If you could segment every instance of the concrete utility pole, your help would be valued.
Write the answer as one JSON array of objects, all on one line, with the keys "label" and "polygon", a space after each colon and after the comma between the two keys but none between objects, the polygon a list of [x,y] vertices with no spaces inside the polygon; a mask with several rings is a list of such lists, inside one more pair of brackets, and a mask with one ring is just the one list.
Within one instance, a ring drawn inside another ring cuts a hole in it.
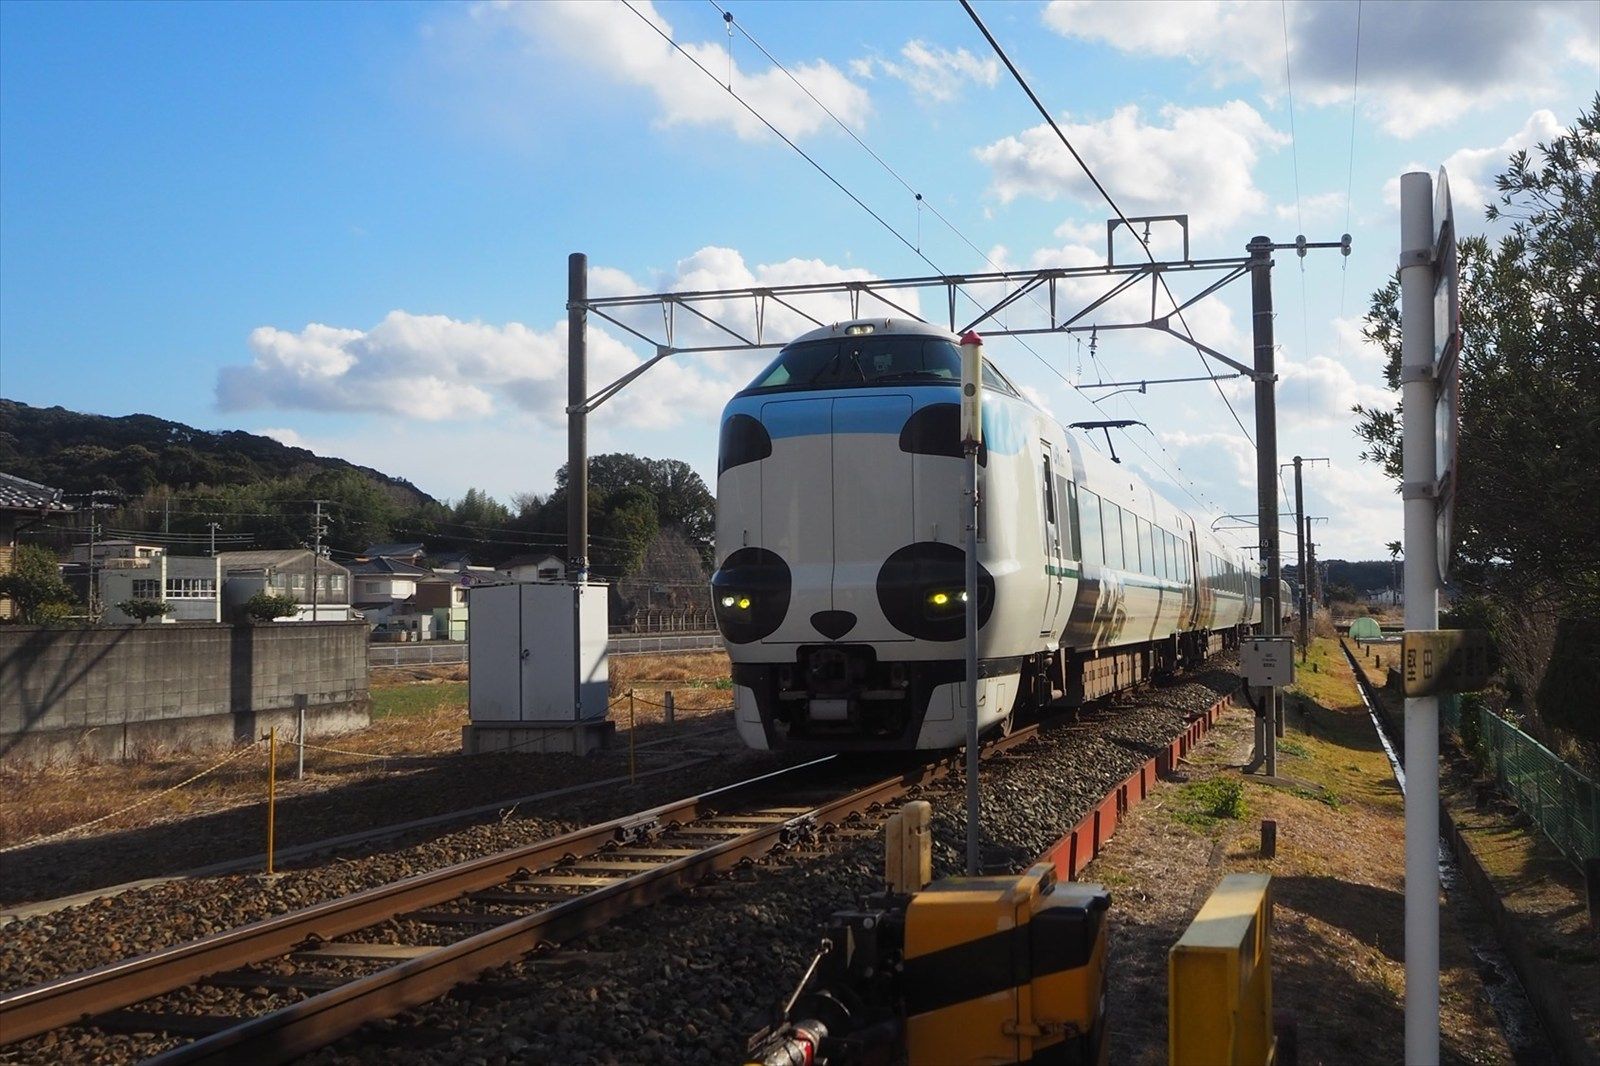
[{"label": "concrete utility pole", "polygon": [[1302,650],[1302,663],[1306,660],[1309,645],[1310,599],[1308,588],[1307,566],[1310,523],[1305,514],[1302,475],[1302,463],[1330,463],[1326,458],[1303,459],[1297,455],[1293,460],[1295,475],[1295,488],[1297,529],[1301,532],[1296,538],[1299,543],[1298,552],[1298,572],[1300,580],[1300,639]]},{"label": "concrete utility pole", "polygon": [[[1258,476],[1258,555],[1261,584],[1262,635],[1277,636],[1279,624],[1278,598],[1280,581],[1275,392],[1276,381],[1271,280],[1273,242],[1266,236],[1255,236],[1248,245],[1251,284],[1254,361],[1256,441]],[[1256,720],[1257,759],[1264,757],[1266,775],[1276,776],[1277,757],[1276,730],[1278,693],[1275,687],[1260,688],[1263,711]]]},{"label": "concrete utility pole", "polygon": [[312,588],[312,612],[311,621],[318,621],[319,605],[319,566],[321,551],[321,540],[324,530],[322,523],[322,506],[325,501],[319,500],[314,501],[315,509],[313,531],[313,562],[311,582]]},{"label": "concrete utility pole", "polygon": [[569,448],[567,470],[568,512],[568,565],[569,581],[587,582],[589,565],[587,450],[586,437],[587,371],[587,256],[583,253],[571,253],[568,262],[568,356],[569,360],[568,423]]},{"label": "concrete utility pole", "polygon": [[220,524],[216,522],[209,522],[207,525],[209,532],[209,554],[212,558],[216,556],[216,534]]},{"label": "concrete utility pole", "polygon": [[[1434,204],[1431,175],[1412,171],[1401,176],[1401,217],[1402,437],[1405,570],[1405,623],[1407,632],[1438,629],[1437,585],[1435,413]],[[1430,1066],[1439,1062],[1439,897],[1438,702],[1436,696],[1405,698],[1404,729],[1406,781],[1405,796],[1405,1061],[1416,1066]]]},{"label": "concrete utility pole", "polygon": [[1313,611],[1320,598],[1318,594],[1319,577],[1317,567],[1314,542],[1311,537],[1312,518],[1306,517],[1303,527],[1304,532],[1303,541],[1306,550],[1308,584],[1307,592],[1311,607]]}]

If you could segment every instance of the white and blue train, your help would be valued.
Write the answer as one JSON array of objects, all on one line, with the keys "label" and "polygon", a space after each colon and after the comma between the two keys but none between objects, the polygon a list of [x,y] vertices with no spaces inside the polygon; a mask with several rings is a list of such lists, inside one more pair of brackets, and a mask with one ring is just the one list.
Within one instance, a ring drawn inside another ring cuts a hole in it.
[{"label": "white and blue train", "polygon": [[[877,319],[839,323],[801,335],[728,404],[721,423],[713,600],[717,623],[731,655],[739,734],[753,748],[940,749],[961,745],[965,736],[963,459],[959,435],[960,348],[955,335],[913,320]],[[1092,699],[1229,647],[1260,620],[1259,581],[1243,556],[1123,467],[1085,447],[985,360],[979,520],[979,727],[1009,729],[1015,708]]]}]

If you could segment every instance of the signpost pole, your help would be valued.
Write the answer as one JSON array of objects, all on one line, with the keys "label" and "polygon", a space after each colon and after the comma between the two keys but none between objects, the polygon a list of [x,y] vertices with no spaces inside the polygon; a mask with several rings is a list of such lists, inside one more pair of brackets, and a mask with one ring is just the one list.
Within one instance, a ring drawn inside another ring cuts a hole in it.
[{"label": "signpost pole", "polygon": [[[1435,242],[1432,180],[1426,172],[1410,172],[1401,177],[1401,281],[1404,539],[1406,564],[1404,579],[1406,631],[1437,629],[1437,604],[1434,331]],[[1414,1066],[1432,1066],[1439,1062],[1438,697],[1407,697],[1404,724],[1405,758],[1405,1061]]]},{"label": "signpost pole", "polygon": [[977,530],[979,507],[977,477],[978,454],[982,437],[982,341],[975,332],[970,331],[961,338],[962,368],[961,434],[966,467],[965,518],[964,630],[965,634],[965,700],[967,708],[966,783],[967,818],[966,869],[968,876],[978,876],[980,872],[980,813],[978,715],[978,625]]}]

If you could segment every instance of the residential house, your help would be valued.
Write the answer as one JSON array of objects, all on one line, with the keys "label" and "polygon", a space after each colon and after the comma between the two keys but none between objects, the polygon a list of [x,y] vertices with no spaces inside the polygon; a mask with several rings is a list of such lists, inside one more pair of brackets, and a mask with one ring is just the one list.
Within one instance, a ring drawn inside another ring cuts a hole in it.
[{"label": "residential house", "polygon": [[[62,491],[7,474],[0,473],[0,573],[10,572],[18,531],[54,516],[69,513],[74,509],[62,501]],[[15,606],[9,598],[0,595],[0,619],[8,619],[14,616]]]},{"label": "residential house", "polygon": [[511,557],[499,566],[498,571],[514,582],[557,581],[565,580],[566,563],[557,556],[547,553],[531,553]]},{"label": "residential house", "polygon": [[68,561],[77,564],[88,564],[92,561],[99,566],[139,565],[164,553],[164,548],[156,545],[140,544],[130,539],[108,539],[72,546]]},{"label": "residential house", "polygon": [[399,560],[416,566],[420,565],[425,553],[423,543],[376,543],[368,546],[358,561],[367,561],[379,559],[390,559]]},{"label": "residential house", "polygon": [[414,603],[418,612],[431,612],[434,618],[434,632],[437,639],[467,640],[469,632],[469,607],[468,590],[478,585],[504,583],[504,575],[489,567],[468,567],[459,571],[436,566],[433,577],[418,581]]},{"label": "residential house", "polygon": [[293,597],[299,606],[298,613],[287,621],[345,621],[351,618],[351,571],[327,558],[315,559],[311,550],[302,548],[221,552],[217,557],[221,567],[224,618],[235,618],[242,612],[243,604],[256,593],[265,592]]},{"label": "residential house", "polygon": [[410,613],[407,609],[413,607],[418,581],[435,577],[432,571],[397,558],[379,556],[353,562],[349,568],[353,584],[352,603],[364,619],[377,626],[386,623],[397,613]]},{"label": "residential house", "polygon": [[104,620],[115,625],[138,621],[117,608],[117,604],[134,599],[151,600],[168,604],[171,609],[161,622],[205,621],[218,622],[222,620],[222,570],[219,558],[174,556],[159,551],[152,557],[116,557],[103,563],[98,573],[99,602],[105,606]]}]

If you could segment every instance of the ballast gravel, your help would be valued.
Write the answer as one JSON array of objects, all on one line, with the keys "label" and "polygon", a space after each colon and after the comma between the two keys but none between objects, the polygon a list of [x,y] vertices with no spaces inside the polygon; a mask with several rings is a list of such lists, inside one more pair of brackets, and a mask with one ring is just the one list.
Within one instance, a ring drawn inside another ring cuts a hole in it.
[{"label": "ballast gravel", "polygon": [[[502,968],[448,996],[362,1030],[306,1059],[322,1063],[457,1062],[488,1066],[525,1062],[736,1062],[749,1035],[767,1022],[808,965],[829,915],[881,888],[883,857],[880,831],[852,832],[735,872],[624,918],[553,953]],[[244,876],[171,883],[0,928],[0,989],[24,987],[427,870],[523,844],[762,772],[748,759],[729,759],[693,768],[680,778],[564,804],[557,808],[298,870],[273,880]],[[1181,731],[1187,718],[1238,687],[1235,673],[1213,670],[1107,701],[987,764],[983,780],[985,868],[1020,869],[1071,828],[1103,795]],[[130,1061],[157,1050],[156,1042],[77,1027],[0,1049],[0,1062]],[[959,773],[913,795],[934,803],[935,876],[959,873],[964,861],[964,791]],[[228,1013],[231,1004],[277,1005],[261,989],[177,991],[161,998],[158,1009],[184,1013]]]},{"label": "ballast gravel", "polygon": [[[568,944],[551,956],[503,968],[442,999],[370,1027],[306,1058],[318,1064],[451,1063],[492,1066],[514,1063],[724,1063],[742,1060],[748,1036],[769,1022],[812,958],[829,916],[882,887],[883,862],[881,832],[850,833],[820,854],[792,853],[700,886]],[[1085,713],[1075,724],[1055,729],[986,767],[983,786],[986,867],[1023,868],[1164,744],[1181,732],[1189,717],[1237,688],[1237,675],[1217,668],[1169,687],[1152,688]],[[960,873],[964,863],[964,788],[959,774],[914,794],[935,804],[935,876]]]}]

